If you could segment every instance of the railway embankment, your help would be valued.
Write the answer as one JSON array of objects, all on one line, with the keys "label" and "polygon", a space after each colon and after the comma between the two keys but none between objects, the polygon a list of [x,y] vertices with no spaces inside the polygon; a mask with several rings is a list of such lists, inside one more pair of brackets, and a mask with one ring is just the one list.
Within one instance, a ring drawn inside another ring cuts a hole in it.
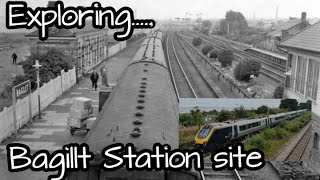
[{"label": "railway embankment", "polygon": [[[278,153],[276,158],[274,159],[277,161],[286,161],[292,153],[293,150],[299,148],[305,148],[304,150],[305,150],[307,154],[307,151],[309,150],[309,152],[308,154],[310,154],[310,149],[307,149],[306,148],[306,147],[310,141],[306,142],[305,146],[303,147],[299,147],[299,144],[304,137],[304,136],[309,136],[308,131],[310,131],[310,127],[312,123],[310,120],[297,134],[295,134],[293,138],[285,144],[283,149]],[[311,138],[311,133],[310,136]],[[305,137],[307,138],[309,137]]]},{"label": "railway embankment", "polygon": [[[311,120],[311,112],[308,112],[303,115],[292,120],[288,121],[284,121],[280,123],[277,127],[265,129],[253,135],[246,138],[243,142],[245,146],[245,149],[250,149],[255,148],[259,149],[263,151],[265,155],[265,159],[269,160],[273,160],[278,157],[280,152],[284,153],[283,157],[287,157],[289,155],[284,155],[291,152],[299,141],[304,136],[299,133],[306,134],[304,128],[307,128],[308,124]],[[300,157],[296,157],[297,161]],[[281,152],[283,151],[289,151],[287,152]],[[291,146],[290,142],[293,143]]]}]

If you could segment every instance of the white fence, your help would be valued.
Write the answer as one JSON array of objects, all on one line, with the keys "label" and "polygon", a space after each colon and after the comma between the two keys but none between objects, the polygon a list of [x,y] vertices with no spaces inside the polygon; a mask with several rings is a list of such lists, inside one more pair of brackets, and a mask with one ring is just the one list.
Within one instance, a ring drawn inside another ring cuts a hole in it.
[{"label": "white fence", "polygon": [[119,52],[125,48],[126,48],[126,41],[122,41],[112,46],[108,49],[108,57],[111,57]]},{"label": "white fence", "polygon": [[[74,85],[76,84],[76,76],[75,67],[67,72],[61,71],[61,76],[59,76],[49,82],[45,84],[40,88],[41,110],[44,109],[63,93],[68,90]],[[4,108],[2,112],[0,112],[0,142],[14,133],[13,114],[13,107],[11,106],[7,108]],[[25,98],[18,100],[16,104],[17,124],[17,128],[19,129],[29,121],[29,96],[25,97]],[[38,97],[37,90],[31,94],[32,111],[32,115],[34,116],[39,114],[38,109]]]}]

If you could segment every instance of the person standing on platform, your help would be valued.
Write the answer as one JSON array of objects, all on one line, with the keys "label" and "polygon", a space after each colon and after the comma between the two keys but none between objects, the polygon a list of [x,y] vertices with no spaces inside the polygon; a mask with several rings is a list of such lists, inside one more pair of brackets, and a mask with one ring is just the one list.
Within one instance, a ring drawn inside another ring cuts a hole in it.
[{"label": "person standing on platform", "polygon": [[16,64],[17,57],[16,53],[13,53],[12,56],[13,60],[13,64]]},{"label": "person standing on platform", "polygon": [[101,73],[100,71],[102,78],[102,84],[106,86],[106,87],[110,87],[108,85],[108,78],[107,77],[108,69],[104,66],[100,69]]},{"label": "person standing on platform", "polygon": [[94,87],[96,91],[97,89],[97,84],[99,77],[98,73],[95,71],[93,71],[93,72],[90,77],[90,78],[92,82],[92,89]]}]

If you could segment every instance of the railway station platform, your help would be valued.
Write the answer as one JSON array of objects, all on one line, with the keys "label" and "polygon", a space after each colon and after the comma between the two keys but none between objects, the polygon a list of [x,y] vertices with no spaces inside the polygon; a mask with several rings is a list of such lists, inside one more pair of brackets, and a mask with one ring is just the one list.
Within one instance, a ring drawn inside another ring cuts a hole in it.
[{"label": "railway station platform", "polygon": [[[84,97],[92,99],[93,105],[93,111],[96,118],[98,111],[99,90],[101,87],[101,74],[100,76],[98,86],[98,90],[94,91],[89,77],[83,79],[77,84],[51,104],[42,112],[42,119],[38,121],[37,117],[34,119],[32,124],[28,124],[20,130],[17,136],[9,138],[0,144],[0,179],[13,180],[40,180],[47,179],[48,176],[52,174],[56,174],[56,172],[34,172],[27,170],[21,172],[11,173],[8,170],[6,145],[12,143],[21,143],[29,146],[32,152],[42,149],[48,150],[50,152],[61,149],[63,145],[71,143],[82,143],[86,135],[86,131],[76,131],[74,135],[72,136],[67,126],[67,119],[74,97]],[[100,67],[104,64],[108,69],[108,81],[111,86],[116,84],[117,80],[125,68],[131,61],[143,40],[143,38],[126,45],[128,47],[103,63],[98,68],[100,73]]]}]

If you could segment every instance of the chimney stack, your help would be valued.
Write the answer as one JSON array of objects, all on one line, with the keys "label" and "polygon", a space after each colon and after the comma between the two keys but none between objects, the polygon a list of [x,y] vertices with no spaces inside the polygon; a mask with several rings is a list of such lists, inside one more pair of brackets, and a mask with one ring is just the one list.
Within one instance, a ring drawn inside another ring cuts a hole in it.
[{"label": "chimney stack", "polygon": [[301,19],[302,20],[306,20],[306,12],[302,12]]},{"label": "chimney stack", "polygon": [[48,1],[47,7],[54,7],[54,6],[57,1]]}]

